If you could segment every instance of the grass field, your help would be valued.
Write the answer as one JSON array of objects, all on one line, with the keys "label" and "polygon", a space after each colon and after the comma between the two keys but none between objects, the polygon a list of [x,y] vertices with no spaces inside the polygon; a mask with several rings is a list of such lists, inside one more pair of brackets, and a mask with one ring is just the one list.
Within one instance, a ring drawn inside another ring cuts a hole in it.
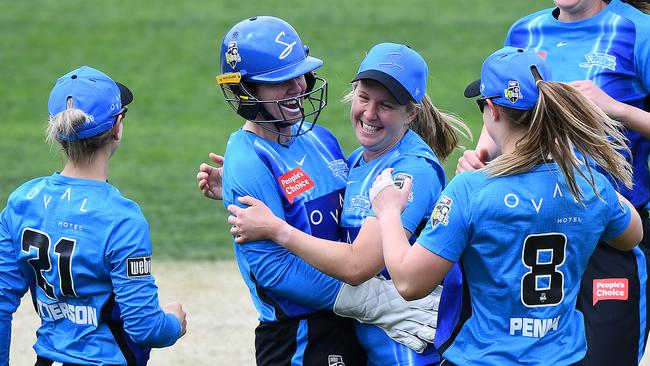
[{"label": "grass field", "polygon": [[[131,87],[136,96],[125,123],[125,140],[112,162],[110,180],[126,195],[139,203],[150,222],[155,256],[159,258],[198,260],[231,258],[231,241],[225,220],[226,212],[220,203],[203,199],[196,188],[195,176],[199,163],[206,160],[208,151],[223,152],[229,133],[240,127],[241,121],[226,105],[214,80],[219,68],[218,61],[220,42],[225,31],[239,20],[255,15],[276,15],[292,23],[312,50],[310,54],[326,61],[319,73],[330,81],[329,105],[319,122],[334,131],[348,154],[357,146],[349,124],[348,106],[339,102],[366,51],[375,43],[389,41],[409,44],[425,56],[430,68],[429,93],[437,107],[455,112],[469,122],[477,134],[479,117],[475,103],[461,97],[467,83],[477,77],[482,59],[501,45],[509,25],[519,17],[552,4],[551,0],[495,1],[460,0],[450,1],[423,0],[395,2],[387,0],[273,1],[133,1],[25,0],[0,2],[0,78],[2,85],[0,104],[1,135],[0,140],[0,198],[2,202],[22,181],[60,169],[61,159],[43,143],[49,91],[57,77],[70,70],[84,64],[96,67]],[[450,179],[457,160],[457,154],[446,163]]]}]

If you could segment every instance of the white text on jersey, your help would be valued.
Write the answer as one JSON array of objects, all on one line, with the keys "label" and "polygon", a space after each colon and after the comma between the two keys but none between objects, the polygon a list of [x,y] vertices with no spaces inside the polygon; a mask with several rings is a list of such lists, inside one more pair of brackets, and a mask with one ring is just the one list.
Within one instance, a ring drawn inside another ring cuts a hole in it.
[{"label": "white text on jersey", "polygon": [[47,304],[37,299],[37,307],[40,318],[46,319],[57,320],[65,318],[76,324],[83,325],[92,325],[97,326],[97,312],[96,308],[88,306],[77,306],[61,302],[62,303]]},{"label": "white text on jersey", "polygon": [[[33,188],[25,197],[30,200],[34,199],[40,191],[38,188]],[[63,194],[60,198],[62,200],[66,199],[70,203],[71,190],[70,186]],[[49,196],[45,194],[43,196],[43,201],[44,209],[48,209],[47,208],[53,196]],[[78,210],[82,212],[87,212],[86,206],[87,198],[84,198]]]},{"label": "white text on jersey", "polygon": [[560,316],[550,319],[526,318],[510,318],[510,335],[520,335],[526,337],[539,338],[543,337],[551,330],[557,330],[560,317]]}]

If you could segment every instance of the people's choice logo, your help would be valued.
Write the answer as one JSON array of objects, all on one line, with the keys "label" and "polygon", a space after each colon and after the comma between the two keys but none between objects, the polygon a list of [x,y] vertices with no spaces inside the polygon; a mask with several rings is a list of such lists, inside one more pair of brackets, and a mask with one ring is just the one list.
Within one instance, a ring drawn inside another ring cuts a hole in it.
[{"label": "people's choice logo", "polygon": [[282,37],[286,36],[285,32],[283,31],[276,36],[275,41],[277,43],[285,46],[285,48],[281,53],[278,58],[282,60],[283,59],[287,57],[291,52],[293,48],[293,46],[298,42],[294,41],[290,43],[287,43],[281,40]]},{"label": "people's choice logo", "polygon": [[604,300],[620,300],[624,301],[628,299],[629,293],[628,278],[610,278],[608,279],[593,279],[593,306],[595,306],[597,302]]},{"label": "people's choice logo", "polygon": [[300,168],[296,168],[278,177],[278,180],[290,204],[293,204],[295,197],[315,187],[315,184],[311,178]]}]

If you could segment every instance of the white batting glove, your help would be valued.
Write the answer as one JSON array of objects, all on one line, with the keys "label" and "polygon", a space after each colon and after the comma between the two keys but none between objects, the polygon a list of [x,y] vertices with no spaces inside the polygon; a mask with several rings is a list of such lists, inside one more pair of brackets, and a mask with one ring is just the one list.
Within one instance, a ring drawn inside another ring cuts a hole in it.
[{"label": "white batting glove", "polygon": [[333,309],[334,313],[340,316],[353,318],[361,322],[376,325],[386,332],[393,340],[408,347],[418,353],[422,353],[429,343],[433,343],[436,331],[438,309],[442,286],[438,286],[431,294],[422,299],[411,301],[404,300],[396,290],[391,280],[386,280],[375,277],[358,286],[344,284],[338,294]]}]

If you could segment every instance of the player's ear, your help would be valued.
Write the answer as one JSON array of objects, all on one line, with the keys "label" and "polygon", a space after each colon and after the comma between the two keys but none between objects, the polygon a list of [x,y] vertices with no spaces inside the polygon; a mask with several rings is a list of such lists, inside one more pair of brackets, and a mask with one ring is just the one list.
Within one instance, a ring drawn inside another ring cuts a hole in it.
[{"label": "player's ear", "polygon": [[114,140],[121,140],[123,129],[122,119],[123,119],[122,115],[118,115],[117,120],[112,129],[112,136]]},{"label": "player's ear", "polygon": [[486,106],[488,107],[491,114],[493,120],[498,120],[500,116],[500,112],[496,104],[493,103],[490,99],[486,99]]}]

